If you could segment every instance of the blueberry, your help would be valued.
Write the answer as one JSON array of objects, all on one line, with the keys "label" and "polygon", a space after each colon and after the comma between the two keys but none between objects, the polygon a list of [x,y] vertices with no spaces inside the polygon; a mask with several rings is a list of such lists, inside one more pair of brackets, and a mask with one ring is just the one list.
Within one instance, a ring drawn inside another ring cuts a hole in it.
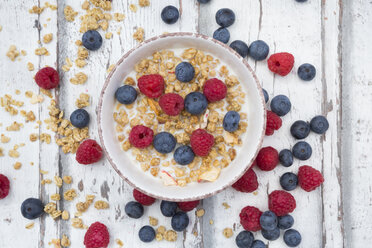
[{"label": "blueberry", "polygon": [[297,230],[293,229],[288,229],[290,230],[285,231],[283,236],[284,242],[285,242],[287,246],[291,247],[295,247],[299,245],[301,242],[301,235]]},{"label": "blueberry", "polygon": [[172,134],[167,132],[161,132],[157,134],[156,134],[153,140],[153,145],[155,149],[156,150],[160,153],[167,154],[165,153],[170,153],[175,148],[176,144],[176,140]]},{"label": "blueberry", "polygon": [[21,206],[21,212],[23,216],[24,217],[31,220],[31,219],[35,219],[41,216],[44,212],[44,206],[42,202],[38,199],[34,198],[29,198],[24,201],[23,202]]},{"label": "blueberry", "polygon": [[185,106],[185,110],[191,114],[196,115],[198,115],[204,112],[208,105],[208,103],[206,98],[203,93],[197,92],[190,92],[186,97],[184,102]]},{"label": "blueberry", "polygon": [[215,32],[214,30],[213,37],[213,38],[223,43],[227,44],[230,38],[230,33],[227,28],[219,27],[221,28],[218,28]]},{"label": "blueberry", "polygon": [[295,0],[298,2],[306,2],[308,0]]},{"label": "blueberry", "polygon": [[171,220],[171,225],[174,230],[178,232],[180,232],[186,229],[189,224],[189,219],[188,215],[184,212],[180,211],[173,215],[172,219]]},{"label": "blueberry", "polygon": [[276,228],[272,230],[268,230],[262,229],[261,232],[262,236],[266,239],[270,241],[276,240],[278,239],[280,235],[280,231],[279,228]]},{"label": "blueberry", "polygon": [[261,215],[260,220],[260,224],[262,228],[269,231],[270,230],[275,230],[273,229],[277,228],[277,216],[271,211],[266,211]]},{"label": "blueberry", "polygon": [[172,24],[176,23],[179,18],[179,12],[177,8],[173,6],[169,5],[169,6],[164,7],[161,13],[161,17],[164,22],[168,24]]},{"label": "blueberry", "polygon": [[177,80],[181,81],[182,82],[189,82],[194,78],[195,74],[195,70],[193,66],[188,62],[180,62],[176,67],[175,72]]},{"label": "blueberry", "polygon": [[237,130],[239,125],[240,120],[240,116],[238,112],[234,111],[228,111],[225,116],[223,120],[223,126],[224,130],[228,131],[229,132],[233,132]]},{"label": "blueberry", "polygon": [[187,165],[191,163],[194,159],[195,155],[190,146],[184,145],[177,148],[174,153],[174,159],[178,164],[183,165]]},{"label": "blueberry", "polygon": [[240,248],[251,248],[254,238],[253,234],[251,232],[247,231],[241,231],[236,237],[235,241],[237,246]]},{"label": "blueberry", "polygon": [[161,202],[160,209],[163,215],[167,217],[171,217],[176,213],[177,209],[177,204],[176,202],[164,201],[164,200]]},{"label": "blueberry", "polygon": [[129,85],[125,85],[118,88],[115,93],[115,97],[117,100],[118,101],[123,104],[130,104],[134,102],[136,100],[137,96],[137,92],[134,87],[133,87]]},{"label": "blueberry", "polygon": [[268,55],[269,51],[269,47],[264,41],[260,40],[256,40],[250,44],[248,52],[249,56],[253,58],[255,60],[260,61],[266,59]]},{"label": "blueberry", "polygon": [[297,187],[298,183],[298,179],[296,174],[289,172],[285,173],[280,177],[280,184],[283,189],[287,191],[289,191],[293,190]]},{"label": "blueberry", "polygon": [[302,141],[298,142],[293,146],[292,151],[294,157],[299,159],[302,160],[306,160],[310,158],[312,154],[312,149],[310,145],[306,142],[305,141]]},{"label": "blueberry", "polygon": [[83,109],[78,109],[74,111],[73,111],[70,116],[70,121],[72,125],[78,128],[82,128],[86,127],[89,123],[90,119],[89,115],[87,111]]},{"label": "blueberry", "polygon": [[303,139],[307,137],[310,132],[310,126],[307,122],[300,120],[296,121],[291,125],[290,131],[292,136],[297,139]]},{"label": "blueberry", "polygon": [[132,218],[137,219],[143,216],[144,210],[143,206],[139,203],[135,201],[129,201],[125,206],[125,211],[128,216]]},{"label": "blueberry", "polygon": [[290,167],[293,163],[293,155],[291,151],[287,149],[282,149],[284,150],[280,151],[279,156],[279,160],[282,165],[286,167]]},{"label": "blueberry", "polygon": [[102,37],[99,32],[98,32],[94,30],[89,30],[83,34],[82,41],[84,47],[89,50],[93,51],[97,50],[101,47],[102,43]]},{"label": "blueberry", "polygon": [[250,248],[266,248],[266,246],[264,242],[260,240],[255,240]]},{"label": "blueberry", "polygon": [[294,220],[292,216],[290,215],[286,215],[278,217],[278,228],[282,229],[283,230],[284,230],[288,229],[292,227],[294,223]]},{"label": "blueberry", "polygon": [[210,2],[210,0],[198,0],[199,3],[205,4]]},{"label": "blueberry", "polygon": [[302,64],[298,69],[297,73],[300,78],[305,81],[310,81],[315,77],[316,73],[316,69],[313,65],[306,63],[304,64]]},{"label": "blueberry", "polygon": [[240,40],[237,40],[233,41],[230,45],[230,47],[238,53],[238,54],[244,58],[245,57],[248,55],[248,47],[246,43]]},{"label": "blueberry", "polygon": [[269,99],[269,96],[266,90],[262,88],[263,94],[265,99],[265,103],[267,103]]},{"label": "blueberry", "polygon": [[217,11],[215,16],[217,24],[221,26],[222,27],[228,27],[232,25],[235,21],[235,16],[234,12],[230,9],[226,8],[222,8]]},{"label": "blueberry", "polygon": [[310,129],[314,132],[320,134],[321,134],[325,133],[328,129],[329,128],[329,124],[327,120],[324,116],[315,116],[310,122]]},{"label": "blueberry", "polygon": [[291,107],[291,103],[287,96],[283,95],[277,95],[272,99],[270,104],[271,110],[279,116],[283,116],[287,114],[290,111]]},{"label": "blueberry", "polygon": [[155,232],[154,228],[148,225],[144,226],[139,230],[139,236],[140,240],[147,243],[153,241],[155,238]]}]

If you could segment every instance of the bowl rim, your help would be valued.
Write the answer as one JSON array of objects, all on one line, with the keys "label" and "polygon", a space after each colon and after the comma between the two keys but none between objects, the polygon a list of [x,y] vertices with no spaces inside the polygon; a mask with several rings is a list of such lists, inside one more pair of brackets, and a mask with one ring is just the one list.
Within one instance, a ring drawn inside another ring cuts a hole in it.
[{"label": "bowl rim", "polygon": [[[247,172],[250,169],[252,164],[256,158],[259,151],[262,145],[265,134],[266,124],[266,110],[265,101],[261,85],[255,73],[246,59],[242,58],[237,52],[227,45],[206,35],[189,32],[174,32],[155,36],[144,41],[131,49],[120,58],[107,77],[101,91],[96,113],[97,113],[98,134],[101,145],[106,158],[112,167],[116,172],[123,179],[131,186],[135,189],[145,194],[158,199],[170,201],[192,201],[204,199],[212,196],[224,190],[233,184]],[[259,90],[262,106],[264,107],[263,126],[256,152],[252,158],[241,173],[232,178],[228,183],[213,191],[203,195],[181,199],[178,199],[149,193],[138,187],[121,172],[111,157],[104,143],[101,119],[102,113],[103,97],[111,79],[116,70],[121,63],[136,50],[145,45],[159,39],[166,38],[168,37],[188,37],[207,40],[219,45],[224,49],[226,49],[234,55],[238,57],[248,70],[252,76]]]}]

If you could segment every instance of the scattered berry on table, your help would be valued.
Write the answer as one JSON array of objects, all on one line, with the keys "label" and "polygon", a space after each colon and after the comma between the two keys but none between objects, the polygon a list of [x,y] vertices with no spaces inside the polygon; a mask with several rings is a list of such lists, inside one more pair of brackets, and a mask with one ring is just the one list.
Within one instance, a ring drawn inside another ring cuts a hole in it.
[{"label": "scattered berry on table", "polygon": [[324,182],[324,179],[322,175],[319,171],[315,169],[310,166],[304,165],[299,168],[298,177],[299,184],[301,188],[308,192],[315,190],[318,187]]},{"label": "scattered berry on table", "polygon": [[176,213],[177,209],[177,204],[176,202],[172,202],[163,200],[161,203],[160,208],[162,214],[167,217],[171,217]]},{"label": "scattered berry on table", "polygon": [[310,158],[312,154],[312,149],[310,145],[306,142],[305,141],[301,141],[299,142],[298,142],[293,146],[292,151],[294,157],[301,160],[306,160]]},{"label": "scattered berry on table", "polygon": [[310,131],[310,127],[309,123],[306,122],[301,120],[298,120],[293,123],[290,128],[290,132],[293,137],[297,139],[303,139],[307,137],[309,135]]},{"label": "scattered berry on table", "polygon": [[215,30],[213,34],[213,38],[223,43],[227,44],[230,38],[230,33],[227,28],[226,28],[221,27],[216,30]]},{"label": "scattered berry on table", "polygon": [[276,227],[276,228],[272,230],[268,230],[262,229],[261,232],[262,236],[266,239],[270,241],[272,241],[277,240],[280,236],[280,232],[279,228]]},{"label": "scattered berry on table", "polygon": [[249,169],[241,178],[232,185],[232,187],[236,190],[241,192],[250,193],[258,189],[258,183],[256,174],[253,169]]},{"label": "scattered berry on table", "polygon": [[203,94],[199,92],[190,92],[186,97],[184,103],[185,110],[191,114],[196,115],[198,115],[204,112],[208,105],[208,103],[207,99],[204,94]]},{"label": "scattered berry on table", "polygon": [[262,90],[266,104],[269,100],[269,96],[267,92],[263,87]]},{"label": "scattered berry on table", "polygon": [[293,196],[289,193],[285,191],[281,190],[275,190],[269,194],[269,209],[273,212],[278,216],[283,216],[288,214],[289,213],[293,212],[296,207],[296,202]]},{"label": "scattered berry on table", "polygon": [[294,63],[294,59],[293,55],[289,53],[284,52],[282,53],[277,53],[270,56],[267,62],[268,64],[268,68],[274,73],[278,74],[282,76],[287,76],[285,75],[289,74],[293,67]]},{"label": "scattered berry on table", "polygon": [[198,200],[195,201],[182,202],[178,202],[177,204],[178,206],[182,211],[186,212],[190,211],[194,209],[199,205],[200,201]]},{"label": "scattered berry on table", "polygon": [[193,66],[193,65],[188,62],[181,62],[176,66],[175,71],[176,76],[177,80],[181,81],[182,82],[189,82],[194,79],[195,74],[195,70]]},{"label": "scattered berry on table", "polygon": [[308,0],[295,0],[298,2],[306,2]]},{"label": "scattered berry on table", "polygon": [[290,111],[291,107],[291,103],[288,97],[284,95],[277,95],[272,99],[270,104],[271,110],[271,111],[275,113],[279,116],[283,116],[287,114]]},{"label": "scattered berry on table", "polygon": [[40,199],[33,198],[29,198],[25,200],[24,200],[21,206],[21,212],[23,216],[24,217],[28,219],[35,219],[41,216],[44,212],[44,206]]},{"label": "scattered berry on table", "polygon": [[133,201],[129,201],[125,206],[125,213],[131,218],[138,219],[143,216],[144,210],[143,206],[139,202]]},{"label": "scattered berry on table", "polygon": [[270,146],[262,148],[261,149],[256,158],[256,162],[258,167],[262,170],[265,171],[270,171],[274,169],[277,165],[279,162],[279,158],[278,151],[274,148]]},{"label": "scattered berry on table", "polygon": [[280,178],[280,184],[283,189],[287,191],[289,191],[293,190],[297,187],[298,183],[298,179],[296,174],[289,172],[285,172]]},{"label": "scattered berry on table", "polygon": [[5,175],[1,174],[0,175],[0,199],[4,199],[9,193],[10,186],[10,182],[8,178]]},{"label": "scattered berry on table", "polygon": [[145,95],[150,98],[157,98],[161,96],[165,88],[164,79],[161,75],[157,74],[152,74],[148,75],[145,75],[141,76],[138,80],[138,87],[141,93]]},{"label": "scattered berry on table", "polygon": [[72,125],[78,128],[83,128],[87,126],[88,126],[90,119],[89,113],[84,109],[77,109],[71,113],[70,117],[70,121]]},{"label": "scattered berry on table", "polygon": [[139,230],[139,238],[142,242],[146,242],[146,243],[150,242],[154,240],[156,235],[154,228],[148,225],[144,226]]},{"label": "scattered berry on table", "polygon": [[245,206],[241,211],[239,215],[240,219],[240,222],[244,229],[248,231],[254,231],[252,232],[258,231],[261,229],[260,222],[260,217],[262,214],[262,213],[258,208],[250,206]]},{"label": "scattered berry on table", "polygon": [[294,223],[294,218],[290,215],[286,215],[278,217],[278,227],[283,230],[284,230],[288,229],[292,227]]},{"label": "scattered berry on table", "polygon": [[120,87],[116,90],[115,95],[116,100],[123,104],[130,104],[134,102],[136,100],[137,96],[137,92],[133,86],[127,85],[125,85]]},{"label": "scattered berry on table", "polygon": [[260,240],[254,240],[251,247],[249,248],[266,248],[266,246],[264,242]]},{"label": "scattered berry on table", "polygon": [[167,132],[161,132],[157,134],[156,134],[153,140],[153,145],[156,151],[163,154],[169,153],[173,151],[177,143],[175,138],[171,133]]},{"label": "scattered berry on table", "polygon": [[226,8],[222,8],[217,11],[215,17],[217,24],[221,26],[222,27],[228,27],[232,25],[235,21],[235,16],[234,12],[230,9]]},{"label": "scattered berry on table", "polygon": [[244,230],[245,231],[242,231],[237,235],[235,240],[236,244],[239,248],[251,248],[254,240],[254,237],[252,233]]},{"label": "scattered berry on table", "polygon": [[306,64],[302,64],[298,69],[297,73],[300,78],[305,81],[310,81],[315,77],[316,73],[316,69],[312,64],[304,63]]},{"label": "scattered berry on table", "polygon": [[225,98],[227,93],[227,88],[225,84],[220,80],[216,78],[213,78],[206,81],[203,87],[203,93],[209,102],[214,102],[219,101]]},{"label": "scattered berry on table", "polygon": [[179,232],[180,232],[186,229],[189,224],[189,218],[187,214],[187,213],[180,211],[178,212],[172,216],[171,223],[172,228],[176,231]]},{"label": "scattered berry on table", "polygon": [[255,60],[260,61],[266,59],[269,53],[269,46],[264,41],[260,40],[255,40],[257,41],[252,42],[249,47],[248,54],[251,57]]},{"label": "scattered berry on table", "polygon": [[211,149],[214,144],[214,137],[206,131],[203,129],[198,129],[193,131],[191,135],[190,140],[191,147],[194,153],[198,156],[207,156],[209,153]]},{"label": "scattered berry on table", "polygon": [[292,152],[288,149],[282,149],[284,150],[280,151],[279,156],[279,160],[282,165],[286,167],[290,167],[293,163],[293,156]]},{"label": "scattered berry on table", "polygon": [[210,0],[198,0],[199,3],[205,4],[210,2]]},{"label": "scattered berry on table", "polygon": [[137,148],[141,148],[140,149],[148,147],[152,143],[153,139],[153,130],[145,126],[141,125],[135,125],[131,130],[129,136],[129,140],[131,144],[132,145]]},{"label": "scattered berry on table", "polygon": [[321,134],[325,133],[328,129],[329,128],[329,124],[327,120],[324,116],[315,116],[310,122],[310,127],[311,131],[312,131],[316,133]]},{"label": "scattered berry on table", "polygon": [[101,37],[100,33],[95,30],[89,30],[83,34],[82,39],[82,43],[85,48],[92,51],[98,50],[102,45],[103,40],[102,39],[102,35]]},{"label": "scattered berry on table", "polygon": [[103,224],[99,222],[94,222],[96,223],[91,224],[84,236],[84,244],[86,248],[96,248],[107,247],[110,241],[110,236],[107,227]]},{"label": "scattered berry on table", "polygon": [[59,77],[58,73],[54,68],[50,67],[44,67],[37,72],[35,76],[35,80],[37,84],[39,87],[47,90],[55,88],[59,85]]},{"label": "scattered berry on table", "polygon": [[238,129],[240,120],[240,116],[238,112],[234,111],[228,111],[225,115],[223,121],[223,127],[225,131],[232,132],[236,131]]},{"label": "scattered berry on table", "polygon": [[278,222],[277,217],[272,211],[266,211],[261,215],[260,220],[260,224],[262,229],[269,230],[273,230],[278,227],[277,226]]},{"label": "scattered berry on table", "polygon": [[283,236],[284,242],[285,242],[287,246],[292,247],[296,247],[301,243],[302,237],[301,239],[301,234],[296,230],[292,229],[288,229],[290,230],[285,231]]},{"label": "scattered berry on table", "polygon": [[159,100],[159,104],[162,110],[168,115],[172,116],[176,116],[180,114],[180,113],[184,108],[184,99],[179,95],[175,93],[169,93],[162,95]]},{"label": "scattered berry on table", "polygon": [[133,196],[136,201],[145,206],[149,206],[153,204],[154,203],[156,199],[141,192],[136,189],[134,189],[133,192]]},{"label": "scattered berry on table", "polygon": [[179,18],[179,10],[175,7],[170,5],[165,7],[164,7],[161,13],[161,17],[164,22],[168,24],[172,24],[176,23]]},{"label": "scattered berry on table", "polygon": [[78,163],[83,164],[91,164],[97,162],[102,158],[103,154],[102,148],[101,147],[96,141],[91,139],[87,139],[82,142],[79,146],[76,153],[76,159]]},{"label": "scattered berry on table", "polygon": [[269,136],[273,135],[275,130],[279,130],[282,125],[282,121],[280,117],[278,115],[271,111],[267,110],[266,113],[266,126],[265,135]]},{"label": "scattered berry on table", "polygon": [[241,57],[245,58],[248,54],[248,47],[246,43],[240,40],[237,40],[233,41],[230,45],[230,47],[238,53]]},{"label": "scattered berry on table", "polygon": [[177,148],[174,153],[174,159],[178,164],[183,165],[187,165],[191,163],[194,159],[195,155],[191,147],[186,145],[184,145]]}]

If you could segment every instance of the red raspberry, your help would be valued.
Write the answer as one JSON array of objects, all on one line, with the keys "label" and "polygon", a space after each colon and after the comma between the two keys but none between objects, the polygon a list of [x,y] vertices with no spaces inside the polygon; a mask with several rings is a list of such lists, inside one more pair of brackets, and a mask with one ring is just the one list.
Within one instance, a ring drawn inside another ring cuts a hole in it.
[{"label": "red raspberry", "polygon": [[129,135],[129,140],[132,146],[139,148],[145,148],[152,144],[153,136],[153,130],[145,126],[141,125],[137,125],[133,127]]},{"label": "red raspberry", "polygon": [[241,211],[239,215],[240,217],[240,222],[244,229],[248,231],[254,231],[252,232],[258,231],[261,229],[260,222],[261,221],[259,221],[262,214],[262,213],[258,208],[250,206],[245,206]]},{"label": "red raspberry", "polygon": [[4,199],[9,193],[10,186],[10,182],[8,178],[5,175],[1,174],[0,175],[0,199]]},{"label": "red raspberry", "polygon": [[309,166],[305,165],[299,168],[298,177],[299,184],[301,188],[308,192],[315,190],[318,187],[324,182],[324,179],[321,173],[317,170]]},{"label": "red raspberry", "polygon": [[216,78],[212,78],[212,79],[207,80],[204,85],[203,92],[209,102],[214,102],[219,101],[225,98],[227,93],[227,88],[225,84],[220,80]]},{"label": "red raspberry", "polygon": [[150,98],[157,98],[161,96],[163,92],[165,87],[164,80],[162,76],[158,74],[149,74],[151,75],[147,75],[141,76],[138,80],[138,86],[140,91],[145,95]]},{"label": "red raspberry", "polygon": [[274,169],[277,165],[279,162],[279,158],[278,151],[272,147],[270,146],[262,148],[261,149],[256,158],[257,165],[261,170],[266,171],[270,171]]},{"label": "red raspberry", "polygon": [[185,212],[191,211],[192,210],[197,207],[200,201],[198,200],[194,201],[184,202],[178,202],[177,204],[180,209]]},{"label": "red raspberry", "polygon": [[155,201],[156,199],[141,192],[136,189],[134,189],[133,192],[133,196],[137,202],[138,202],[143,205],[148,206],[152,205]]},{"label": "red raspberry", "polygon": [[191,135],[190,140],[191,147],[194,153],[199,156],[207,156],[209,153],[211,149],[214,144],[214,137],[206,131],[203,129],[198,129],[193,131]]},{"label": "red raspberry", "polygon": [[179,95],[175,93],[168,93],[163,95],[162,95],[159,100],[159,104],[162,110],[168,115],[173,116],[177,116],[183,110],[184,106],[184,99]]},{"label": "red raspberry", "polygon": [[282,125],[282,121],[280,117],[276,114],[274,112],[270,111],[267,110],[266,130],[265,134],[268,136],[271,136],[274,132],[274,131],[279,129]]},{"label": "red raspberry", "polygon": [[83,164],[91,164],[96,162],[100,160],[101,159],[103,154],[101,146],[94,140],[90,139],[86,139],[88,140],[83,141],[79,146],[76,153],[76,159],[78,163]]},{"label": "red raspberry", "polygon": [[35,76],[35,80],[39,87],[40,87],[47,90],[55,88],[59,85],[59,77],[58,73],[54,68],[50,67],[46,67],[41,69],[40,69]]},{"label": "red raspberry", "polygon": [[278,74],[282,76],[286,76],[292,69],[294,64],[294,57],[293,55],[289,53],[284,52],[282,53],[277,53],[270,56],[267,62],[268,64],[268,68],[273,72]]},{"label": "red raspberry", "polygon": [[256,173],[252,170],[254,169],[249,169],[239,180],[232,185],[232,187],[238,191],[248,193],[250,193],[258,189],[258,183]]},{"label": "red raspberry", "polygon": [[84,244],[86,248],[100,248],[104,247],[105,248],[108,246],[110,239],[109,233],[107,227],[103,224],[99,222],[94,222],[96,223],[91,224],[84,236]]},{"label": "red raspberry", "polygon": [[273,212],[278,216],[283,216],[293,212],[296,207],[296,202],[293,196],[289,193],[285,191],[281,190],[276,190],[272,192],[271,192],[269,196],[269,209]]}]

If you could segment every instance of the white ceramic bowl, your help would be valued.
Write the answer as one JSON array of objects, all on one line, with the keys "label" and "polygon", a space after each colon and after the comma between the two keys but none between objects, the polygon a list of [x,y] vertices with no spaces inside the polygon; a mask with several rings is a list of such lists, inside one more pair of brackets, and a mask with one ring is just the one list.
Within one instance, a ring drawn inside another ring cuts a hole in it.
[{"label": "white ceramic bowl", "polygon": [[[135,48],[126,53],[118,62],[107,78],[102,90],[98,107],[98,119],[99,135],[101,144],[105,153],[106,157],[117,173],[131,185],[141,191],[156,198],[173,201],[189,201],[208,197],[221,191],[232,184],[240,178],[248,168],[255,158],[263,140],[266,122],[266,114],[264,98],[262,92],[258,79],[249,65],[247,61],[226,45],[206,36],[189,33],[170,33],[172,34],[161,35],[145,41]],[[115,103],[114,94],[117,88],[121,86],[125,77],[134,69],[134,65],[138,63],[141,59],[151,56],[154,52],[164,49],[181,48],[190,48],[191,46],[211,54],[215,57],[220,58],[222,62],[232,69],[240,81],[248,99],[248,109],[242,110],[248,114],[248,127],[243,142],[243,147],[230,165],[222,170],[220,176],[215,182],[199,183],[191,183],[184,187],[172,186],[164,186],[160,180],[149,175],[145,175],[138,164],[134,164],[129,158],[127,153],[122,150],[116,136],[113,119],[113,114]]]}]

